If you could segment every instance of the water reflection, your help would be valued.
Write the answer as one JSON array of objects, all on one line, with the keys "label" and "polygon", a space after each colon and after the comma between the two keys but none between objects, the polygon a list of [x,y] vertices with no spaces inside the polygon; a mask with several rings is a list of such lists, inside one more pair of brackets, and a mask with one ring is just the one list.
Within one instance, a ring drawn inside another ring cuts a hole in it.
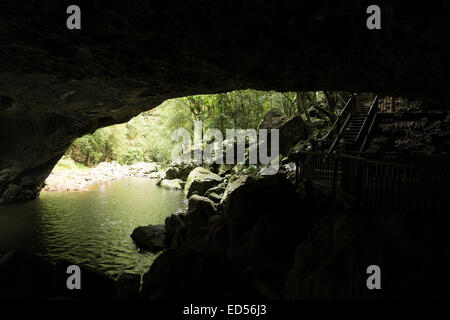
[{"label": "water reflection", "polygon": [[156,186],[154,180],[135,178],[128,178],[98,185],[85,192],[62,192],[42,193],[40,199],[20,204],[14,204],[0,207],[0,250],[4,251],[13,248],[22,248],[31,250],[52,260],[65,259],[75,263],[82,263],[100,270],[112,276],[116,276],[124,272],[141,273],[146,271],[156,257],[154,254],[138,252],[130,236],[134,228],[140,225],[157,224],[164,223],[164,219],[183,205],[184,195],[182,191],[167,191]]}]

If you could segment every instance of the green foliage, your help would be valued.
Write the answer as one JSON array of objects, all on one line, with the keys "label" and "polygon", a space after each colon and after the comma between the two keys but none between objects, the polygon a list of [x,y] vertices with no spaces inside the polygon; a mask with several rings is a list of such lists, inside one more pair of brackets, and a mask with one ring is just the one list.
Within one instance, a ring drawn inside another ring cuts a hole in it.
[{"label": "green foliage", "polygon": [[250,164],[249,166],[242,170],[242,173],[246,175],[248,175],[257,174],[260,169],[258,168],[259,167],[253,164]]},{"label": "green foliage", "polygon": [[54,170],[58,171],[59,170],[86,170],[89,168],[81,164],[76,162],[71,158],[67,156],[63,156],[57,164],[54,169]]},{"label": "green foliage", "polygon": [[[158,107],[142,114],[132,119],[127,123],[100,129],[91,134],[86,135],[74,141],[66,155],[78,163],[88,166],[94,166],[103,161],[116,161],[122,164],[130,164],[141,161],[151,162],[155,161],[164,164],[171,163],[171,150],[178,141],[171,141],[172,132],[176,129],[183,128],[193,134],[194,121],[202,121],[204,133],[208,128],[218,128],[225,137],[226,129],[241,128],[257,128],[266,112],[272,108],[276,107],[283,111],[286,116],[291,117],[299,113],[305,120],[311,121],[308,110],[315,107],[319,116],[330,123],[336,115],[336,94],[329,92],[303,92],[305,93],[246,90],[232,92],[208,95],[200,95],[168,100]],[[249,172],[258,168],[248,168]]]}]

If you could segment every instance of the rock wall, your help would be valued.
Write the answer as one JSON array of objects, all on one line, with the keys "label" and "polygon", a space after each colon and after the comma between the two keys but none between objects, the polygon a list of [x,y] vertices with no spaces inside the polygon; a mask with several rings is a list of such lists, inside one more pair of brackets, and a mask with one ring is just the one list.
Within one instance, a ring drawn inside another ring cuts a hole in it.
[{"label": "rock wall", "polygon": [[432,6],[379,2],[382,12],[382,30],[371,31],[366,28],[367,4],[359,1],[291,1],[285,2],[258,0],[236,1],[225,0],[127,1],[111,0],[107,4],[98,0],[78,1],[82,11],[82,30],[76,31],[66,29],[68,1],[46,0],[37,1],[3,0],[0,7],[0,203],[34,198],[38,194],[46,175],[75,138],[101,127],[126,121],[141,112],[153,108],[165,99],[193,94],[220,92],[243,88],[272,89],[283,91],[318,90],[366,91],[407,96],[420,96],[446,101],[449,97],[449,40],[450,22],[447,16],[450,4],[442,1]]},{"label": "rock wall", "polygon": [[412,152],[443,153],[450,153],[450,114],[442,113],[437,114],[417,114],[412,116],[407,114],[403,115],[399,114],[385,115],[380,117],[377,124],[365,151],[378,153],[383,152],[401,152],[405,153]]}]

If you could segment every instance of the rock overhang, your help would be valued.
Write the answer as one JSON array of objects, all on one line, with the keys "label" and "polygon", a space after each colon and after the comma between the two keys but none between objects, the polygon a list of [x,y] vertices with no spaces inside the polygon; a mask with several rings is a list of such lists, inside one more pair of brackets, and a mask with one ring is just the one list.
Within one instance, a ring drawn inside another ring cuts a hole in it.
[{"label": "rock overhang", "polygon": [[[446,15],[450,5],[444,2],[428,5],[392,3],[384,0],[378,3],[382,10],[382,30],[367,30],[366,25],[368,3],[353,0],[342,3],[326,1],[307,1],[287,2],[256,0],[240,1],[208,1],[204,0],[148,1],[81,1],[82,29],[78,31],[66,29],[66,1],[20,1],[4,0],[0,5],[0,122],[0,171],[0,202],[14,201],[14,194],[24,191],[28,198],[36,197],[47,173],[75,138],[103,126],[124,122],[143,111],[153,108],[168,98],[197,94],[222,92],[245,88],[286,91],[331,90],[370,92],[411,97],[420,97],[442,102],[448,101],[450,82],[450,42],[448,38],[450,23]],[[1,197],[9,193],[8,200]]]}]

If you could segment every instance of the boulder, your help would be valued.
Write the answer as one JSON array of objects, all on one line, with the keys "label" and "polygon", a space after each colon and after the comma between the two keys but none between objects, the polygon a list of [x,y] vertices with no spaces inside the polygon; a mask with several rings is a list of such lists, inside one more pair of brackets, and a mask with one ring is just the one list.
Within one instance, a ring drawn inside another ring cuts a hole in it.
[{"label": "boulder", "polygon": [[[18,250],[14,250],[7,253],[0,258],[0,299],[94,299],[111,299],[116,298],[117,288],[116,283],[113,279],[102,273],[85,266],[79,265],[76,263],[60,260],[55,265],[32,253]],[[80,267],[81,279],[81,286],[82,290],[69,290],[67,287],[67,281],[68,277],[67,268],[72,265],[77,265]]]},{"label": "boulder", "polygon": [[157,163],[151,163],[139,162],[141,163],[136,163],[129,166],[128,168],[130,172],[134,175],[138,175],[139,174],[144,175],[148,175],[157,171],[158,171],[158,167]]},{"label": "boulder", "polygon": [[187,178],[190,173],[196,166],[195,164],[180,162],[182,163],[177,163],[171,164],[171,166],[166,170],[166,174],[165,178],[169,180],[176,179],[180,179],[186,181]]},{"label": "boulder", "polygon": [[208,220],[210,216],[214,215],[216,212],[216,206],[214,202],[208,198],[196,195],[192,195],[189,199],[188,209],[186,214],[185,221],[188,226],[190,225],[199,226],[204,226],[208,224]]},{"label": "boulder", "polygon": [[[90,267],[84,265],[80,265],[71,261],[61,260],[56,263],[56,275],[58,292],[58,296],[71,299],[101,300],[110,299],[116,299],[118,290],[116,281],[114,279],[103,273]],[[80,267],[81,279],[81,290],[69,290],[66,284],[68,276],[67,268],[72,265],[77,265]]]},{"label": "boulder", "polygon": [[215,174],[208,170],[201,167],[198,167],[192,170],[187,179],[185,187],[185,192],[187,193],[187,197],[189,197],[196,191],[200,195],[205,195],[206,191],[213,187],[218,185],[222,182],[223,178]]},{"label": "boulder", "polygon": [[218,170],[218,175],[220,176],[224,176],[229,173],[230,173],[234,166],[234,164],[220,164]]},{"label": "boulder", "polygon": [[161,254],[155,261],[148,272],[143,276],[142,297],[146,299],[155,300],[173,301],[175,299],[185,299],[187,296],[190,299],[244,299],[250,297],[258,298],[251,286],[239,273],[225,256],[217,252],[205,251],[177,250],[168,250]]},{"label": "boulder", "polygon": [[182,232],[185,228],[186,224],[184,220],[185,216],[185,213],[178,214],[173,214],[166,218],[165,222],[166,230],[166,243],[168,249],[173,249],[179,247],[182,241]]},{"label": "boulder", "polygon": [[135,243],[137,247],[146,250],[153,252],[157,252],[164,249],[165,247],[166,229],[165,225],[151,225],[147,226],[142,226],[135,228],[131,236]]},{"label": "boulder", "polygon": [[222,194],[224,193],[226,189],[226,185],[221,184],[208,190],[207,191],[204,196],[207,197],[210,195],[208,194],[214,193],[218,194]]},{"label": "boulder", "polygon": [[242,176],[229,183],[220,204],[223,213],[221,234],[224,241],[227,245],[226,249],[228,258],[241,270],[250,270],[248,276],[254,283],[258,283],[260,290],[267,298],[274,299],[281,298],[284,293],[283,284],[291,266],[291,259],[298,244],[307,239],[307,232],[311,225],[311,217],[313,213],[305,209],[295,191],[295,187],[288,181],[284,175],[279,174],[271,176]]},{"label": "boulder", "polygon": [[286,298],[291,299],[300,299],[308,297],[308,299],[334,299],[339,298],[350,299],[358,297],[367,299],[377,291],[371,292],[366,287],[367,274],[365,269],[373,263],[377,263],[378,259],[374,259],[374,243],[381,242],[381,237],[377,237],[372,230],[362,230],[343,213],[334,217],[328,217],[328,225],[323,225],[316,235],[315,233],[312,240],[299,245],[295,253],[292,267],[286,280]]},{"label": "boulder", "polygon": [[328,122],[320,118],[311,118],[311,121],[310,126],[314,128],[321,129],[327,128],[328,124]]},{"label": "boulder", "polygon": [[141,274],[130,274],[126,273],[119,276],[117,280],[117,298],[120,300],[124,300],[135,299],[139,298],[140,289],[141,285]]},{"label": "boulder", "polygon": [[153,172],[148,175],[148,178],[153,179],[164,179],[166,174],[164,173],[166,172],[159,171],[157,172]]},{"label": "boulder", "polygon": [[258,129],[273,129],[277,128],[288,120],[288,117],[284,115],[284,113],[278,108],[272,108],[265,114],[263,118],[258,127]]},{"label": "boulder", "polygon": [[215,203],[220,203],[222,199],[222,194],[218,194],[214,192],[210,193],[208,193],[207,198],[211,200]]},{"label": "boulder", "polygon": [[185,184],[183,180],[179,179],[174,179],[170,180],[166,179],[163,179],[160,184],[161,187],[165,189],[172,190],[182,190]]},{"label": "boulder", "polygon": [[56,282],[55,275],[56,271],[55,266],[34,254],[23,251],[13,250],[3,255],[0,259],[0,299],[47,299],[55,295],[56,289]]},{"label": "boulder", "polygon": [[303,140],[307,140],[309,136],[308,131],[308,127],[300,116],[294,116],[293,118],[282,124],[279,128],[279,139],[280,153],[284,155],[288,154],[291,148],[298,144],[299,141]]},{"label": "boulder", "polygon": [[[290,299],[383,299],[447,299],[449,295],[450,282],[446,277],[450,263],[448,258],[450,251],[446,239],[448,223],[438,226],[430,219],[426,219],[426,213],[422,216],[400,216],[367,215],[367,210],[342,210],[331,212],[323,217],[311,235],[309,240],[300,244],[295,252],[292,266],[285,284],[286,293],[285,298]],[[373,264],[381,267],[381,290],[368,290],[366,285],[369,275],[366,269]]]}]

